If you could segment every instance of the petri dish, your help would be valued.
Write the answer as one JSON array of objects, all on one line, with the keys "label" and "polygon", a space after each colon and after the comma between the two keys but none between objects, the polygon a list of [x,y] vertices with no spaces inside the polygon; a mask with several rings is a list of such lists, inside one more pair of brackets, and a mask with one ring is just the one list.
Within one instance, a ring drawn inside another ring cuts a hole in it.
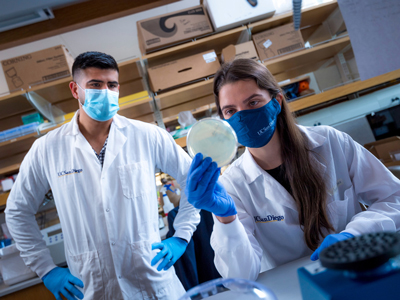
[{"label": "petri dish", "polygon": [[235,132],[231,126],[225,121],[218,119],[210,118],[206,118],[199,121],[192,126],[187,136],[187,147],[189,155],[193,157],[198,153],[202,153],[204,157],[211,157],[218,165],[218,167],[222,167],[230,163],[235,156],[237,151],[237,137]]},{"label": "petri dish", "polygon": [[211,300],[233,300],[231,299],[240,300],[277,300],[276,296],[270,289],[259,283],[253,281],[235,278],[229,278],[225,279],[219,278],[201,284],[187,291],[179,300],[199,300],[208,298]]}]

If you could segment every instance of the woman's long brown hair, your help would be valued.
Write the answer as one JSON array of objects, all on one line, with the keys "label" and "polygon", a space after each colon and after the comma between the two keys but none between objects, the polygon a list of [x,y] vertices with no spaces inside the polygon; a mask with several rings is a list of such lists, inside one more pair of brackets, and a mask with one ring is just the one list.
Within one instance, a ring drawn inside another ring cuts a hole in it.
[{"label": "woman's long brown hair", "polygon": [[214,80],[214,92],[216,104],[220,117],[223,118],[219,98],[219,93],[221,89],[225,84],[232,83],[242,80],[254,80],[261,89],[268,91],[271,97],[275,97],[280,93],[283,97],[281,108],[281,112],[278,116],[277,121],[277,128],[281,144],[283,162],[286,176],[290,184],[292,190],[292,194],[298,209],[300,226],[304,232],[305,240],[308,247],[312,250],[317,249],[320,241],[320,236],[324,237],[326,230],[330,231],[334,231],[333,227],[330,223],[327,216],[326,206],[327,188],[323,176],[312,161],[311,156],[316,154],[309,149],[308,142],[299,129],[284,97],[284,93],[271,73],[264,65],[249,59],[238,59],[231,62],[224,64],[216,74]]}]

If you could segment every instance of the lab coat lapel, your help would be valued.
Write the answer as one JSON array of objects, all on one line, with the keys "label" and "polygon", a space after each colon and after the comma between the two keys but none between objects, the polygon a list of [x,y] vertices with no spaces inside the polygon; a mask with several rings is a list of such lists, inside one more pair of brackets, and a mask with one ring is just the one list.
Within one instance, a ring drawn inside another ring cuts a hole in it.
[{"label": "lab coat lapel", "polygon": [[103,172],[107,172],[107,171],[112,164],[114,160],[117,156],[122,150],[127,140],[127,138],[121,130],[121,128],[119,125],[119,120],[116,120],[117,117],[113,117],[115,118],[112,123],[111,126],[107,144],[104,163],[103,168]]},{"label": "lab coat lapel", "polygon": [[79,109],[73,118],[68,125],[69,127],[67,131],[66,129],[66,134],[69,135],[74,135],[75,137],[75,141],[74,145],[76,149],[80,149],[78,150],[86,153],[83,154],[85,154],[84,156],[90,158],[88,157],[96,158],[93,150],[89,143],[79,130],[78,121],[77,121],[79,113]]},{"label": "lab coat lapel", "polygon": [[265,196],[268,200],[276,203],[276,204],[285,206],[297,212],[297,206],[294,199],[288,191],[276,180],[269,174],[265,171],[264,177],[265,185]]},{"label": "lab coat lapel", "polygon": [[264,170],[257,164],[248,149],[246,147],[246,152],[244,153],[243,166],[247,166],[244,172],[248,184],[255,184],[256,179],[261,176],[263,177],[263,183],[262,183],[264,190],[265,198],[277,205],[283,205],[297,211],[296,203],[295,203],[293,198],[286,189]]}]

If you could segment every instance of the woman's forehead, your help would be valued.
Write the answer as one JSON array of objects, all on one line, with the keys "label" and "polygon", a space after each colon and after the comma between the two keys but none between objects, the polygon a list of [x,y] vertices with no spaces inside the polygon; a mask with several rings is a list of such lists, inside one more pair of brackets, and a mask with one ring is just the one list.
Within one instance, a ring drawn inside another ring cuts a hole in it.
[{"label": "woman's forehead", "polygon": [[263,96],[268,97],[269,95],[268,91],[261,89],[254,80],[241,80],[234,82],[225,84],[221,89],[219,93],[219,98],[222,107],[223,102],[225,104],[228,102],[241,102],[254,94],[257,94]]}]

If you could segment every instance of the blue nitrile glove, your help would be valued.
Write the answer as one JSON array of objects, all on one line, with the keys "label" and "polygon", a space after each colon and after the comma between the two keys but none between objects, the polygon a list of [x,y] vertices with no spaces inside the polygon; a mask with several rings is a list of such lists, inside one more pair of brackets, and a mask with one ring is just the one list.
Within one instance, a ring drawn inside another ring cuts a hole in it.
[{"label": "blue nitrile glove", "polygon": [[195,208],[202,209],[212,212],[217,216],[224,217],[236,215],[237,213],[233,199],[228,194],[223,186],[218,181],[220,170],[215,162],[212,162],[212,158],[208,157],[203,160],[203,155],[199,152],[194,158],[188,173],[186,186],[185,190],[188,200]]},{"label": "blue nitrile glove", "polygon": [[75,287],[75,285],[82,288],[84,287],[83,282],[79,279],[73,276],[67,268],[57,267],[53,269],[42,278],[42,280],[47,289],[52,292],[57,300],[62,300],[60,294],[62,294],[66,299],[71,300],[76,300],[76,297],[82,300],[84,296],[82,292]]},{"label": "blue nitrile glove", "polygon": [[172,237],[165,240],[160,243],[152,243],[152,250],[158,249],[162,250],[151,260],[151,266],[156,265],[162,258],[163,260],[156,269],[160,272],[162,269],[167,270],[182,256],[185,251],[188,244],[185,240],[176,237]]},{"label": "blue nitrile glove", "polygon": [[314,252],[311,256],[311,260],[315,262],[318,258],[319,260],[319,255],[322,250],[338,242],[350,238],[354,237],[355,236],[351,234],[346,232],[341,232],[343,233],[335,234],[331,234],[325,237],[325,238],[321,244]]}]

